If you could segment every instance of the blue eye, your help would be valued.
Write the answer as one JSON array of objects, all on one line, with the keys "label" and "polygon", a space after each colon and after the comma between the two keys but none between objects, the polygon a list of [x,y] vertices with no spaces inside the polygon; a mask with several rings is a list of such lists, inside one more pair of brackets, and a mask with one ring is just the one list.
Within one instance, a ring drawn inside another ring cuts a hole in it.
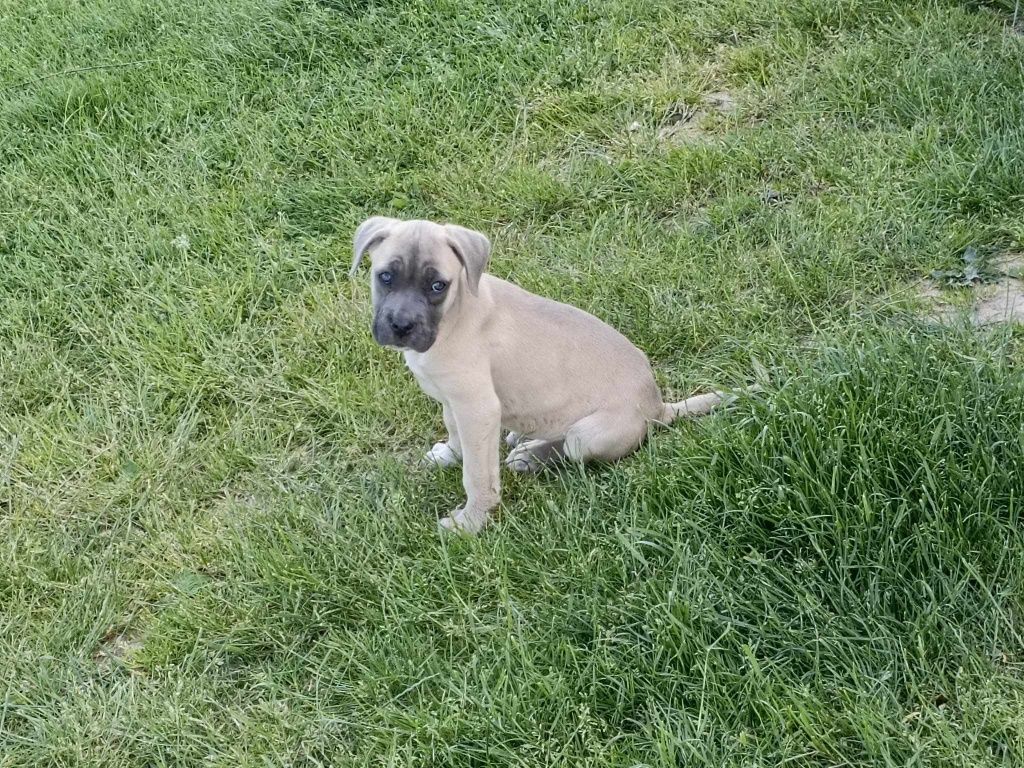
[{"label": "blue eye", "polygon": [[439,281],[434,281],[431,285],[431,290],[435,293],[439,293],[443,292],[446,288],[448,284],[446,282],[438,280]]},{"label": "blue eye", "polygon": [[391,273],[387,271],[383,271],[378,274],[378,278],[380,282],[386,285],[390,285],[392,281],[393,277]]}]

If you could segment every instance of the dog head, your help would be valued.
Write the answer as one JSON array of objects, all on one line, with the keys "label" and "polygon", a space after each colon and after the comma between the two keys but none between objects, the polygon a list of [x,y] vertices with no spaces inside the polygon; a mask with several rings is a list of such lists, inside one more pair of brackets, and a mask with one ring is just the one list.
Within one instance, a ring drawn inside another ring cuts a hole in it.
[{"label": "dog head", "polygon": [[456,302],[464,289],[476,296],[481,277],[488,263],[490,252],[490,241],[481,233],[455,225],[444,225],[422,220],[403,221],[384,217],[371,217],[358,226],[354,236],[351,274],[355,275],[364,252],[371,255],[371,289],[373,305],[372,335],[379,344],[403,350],[427,351],[436,341],[442,319]]}]

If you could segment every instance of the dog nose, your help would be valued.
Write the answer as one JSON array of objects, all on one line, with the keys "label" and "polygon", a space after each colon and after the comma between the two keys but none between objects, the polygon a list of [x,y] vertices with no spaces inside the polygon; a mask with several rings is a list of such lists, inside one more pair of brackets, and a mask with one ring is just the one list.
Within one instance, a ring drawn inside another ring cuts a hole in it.
[{"label": "dog nose", "polygon": [[413,321],[407,319],[397,318],[392,318],[389,322],[391,328],[398,337],[403,337],[409,334],[413,328],[415,324]]}]

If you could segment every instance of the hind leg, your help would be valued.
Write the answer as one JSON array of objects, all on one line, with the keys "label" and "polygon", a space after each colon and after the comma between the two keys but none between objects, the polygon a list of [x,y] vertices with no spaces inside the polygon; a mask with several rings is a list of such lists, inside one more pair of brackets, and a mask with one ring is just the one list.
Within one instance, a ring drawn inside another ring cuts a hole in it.
[{"label": "hind leg", "polygon": [[539,471],[544,465],[550,464],[562,458],[563,441],[525,440],[520,440],[505,458],[505,465],[512,471],[524,473],[531,473]]},{"label": "hind leg", "polygon": [[584,418],[572,425],[567,432],[564,442],[564,455],[570,460],[580,462],[597,461],[610,462],[615,461],[635,451],[646,437],[648,425],[642,415],[635,411],[599,411]]}]

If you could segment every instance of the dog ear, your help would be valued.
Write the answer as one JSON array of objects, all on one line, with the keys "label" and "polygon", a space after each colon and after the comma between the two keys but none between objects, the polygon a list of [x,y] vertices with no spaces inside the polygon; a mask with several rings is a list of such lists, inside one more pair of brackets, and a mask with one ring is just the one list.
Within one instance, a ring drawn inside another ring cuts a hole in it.
[{"label": "dog ear", "polygon": [[467,273],[470,291],[473,295],[477,294],[480,279],[486,269],[489,262],[491,247],[489,239],[482,233],[456,225],[448,224],[444,226],[448,235],[448,241]]},{"label": "dog ear", "polygon": [[379,216],[374,216],[366,220],[356,229],[353,240],[353,260],[349,276],[355,276],[364,253],[384,239],[390,234],[393,227],[401,222],[396,219]]}]

